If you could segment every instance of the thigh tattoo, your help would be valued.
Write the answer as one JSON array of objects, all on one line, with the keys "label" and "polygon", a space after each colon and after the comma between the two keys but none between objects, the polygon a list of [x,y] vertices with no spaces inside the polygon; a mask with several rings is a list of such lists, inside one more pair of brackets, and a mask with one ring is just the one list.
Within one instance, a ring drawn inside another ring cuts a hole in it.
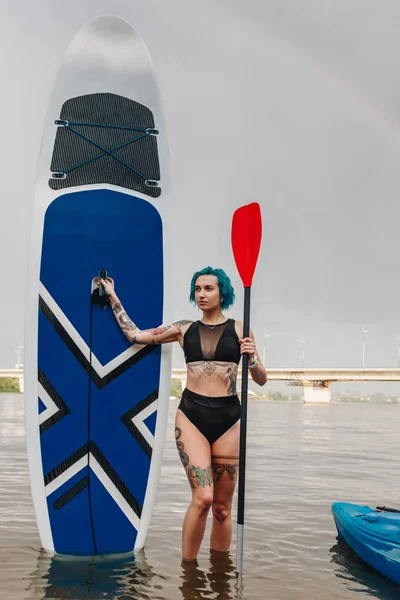
[{"label": "thigh tattoo", "polygon": [[209,466],[205,468],[197,467],[190,465],[187,470],[187,474],[190,484],[193,489],[200,487],[212,486],[213,482],[213,477],[211,467]]},{"label": "thigh tattoo", "polygon": [[187,469],[187,474],[190,484],[193,489],[200,487],[212,486],[213,482],[213,478],[211,466],[205,468],[197,467],[193,465],[189,465],[189,457],[185,450],[184,443],[180,440],[182,432],[181,428],[175,427],[176,444],[181,461],[185,469]]},{"label": "thigh tattoo", "polygon": [[237,464],[233,465],[229,464],[222,464],[212,463],[212,470],[216,481],[220,481],[221,478],[224,472],[226,472],[232,482],[236,477],[237,468],[240,466]]},{"label": "thigh tattoo", "polygon": [[[221,477],[225,471],[232,482],[235,478],[239,464],[235,464],[216,462],[212,462],[212,466],[213,475],[216,481],[220,481]],[[233,460],[237,461],[239,458],[238,456],[230,455],[212,455],[212,461],[216,459],[223,460]]]},{"label": "thigh tattoo", "polygon": [[235,461],[239,460],[239,456],[231,455],[212,455],[212,459],[223,459],[228,460],[226,459],[237,460]]},{"label": "thigh tattoo", "polygon": [[185,451],[183,442],[179,441],[182,434],[182,430],[178,427],[176,427],[175,430],[176,443],[179,455],[182,463],[185,468],[189,465],[189,459],[188,455]]}]

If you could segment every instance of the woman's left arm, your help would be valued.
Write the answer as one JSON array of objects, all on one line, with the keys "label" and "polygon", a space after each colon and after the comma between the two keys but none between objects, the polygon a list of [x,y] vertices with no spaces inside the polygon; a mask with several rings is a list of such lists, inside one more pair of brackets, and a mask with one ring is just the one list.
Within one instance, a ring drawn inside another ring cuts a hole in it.
[{"label": "woman's left arm", "polygon": [[[244,338],[239,340],[240,344],[240,348],[241,354],[247,353],[249,356],[249,372],[254,382],[261,386],[265,385],[267,381],[267,373],[265,368],[261,361],[261,360],[257,351],[254,335],[250,329],[250,337]],[[252,366],[256,364],[258,362],[257,366]]]}]

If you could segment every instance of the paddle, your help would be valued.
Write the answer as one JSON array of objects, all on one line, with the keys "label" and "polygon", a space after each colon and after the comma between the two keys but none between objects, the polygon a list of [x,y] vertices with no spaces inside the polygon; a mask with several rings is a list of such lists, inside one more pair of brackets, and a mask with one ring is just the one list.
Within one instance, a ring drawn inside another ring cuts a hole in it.
[{"label": "paddle", "polygon": [[[244,286],[244,305],[243,338],[250,336],[250,302],[252,281],[256,266],[261,243],[262,231],[262,224],[260,207],[258,203],[251,203],[237,209],[233,215],[231,236],[233,253],[237,268]],[[244,353],[242,360],[241,415],[238,496],[237,535],[237,548],[236,567],[239,574],[243,573],[244,512],[245,496],[246,439],[247,429],[248,366],[249,355]]]}]

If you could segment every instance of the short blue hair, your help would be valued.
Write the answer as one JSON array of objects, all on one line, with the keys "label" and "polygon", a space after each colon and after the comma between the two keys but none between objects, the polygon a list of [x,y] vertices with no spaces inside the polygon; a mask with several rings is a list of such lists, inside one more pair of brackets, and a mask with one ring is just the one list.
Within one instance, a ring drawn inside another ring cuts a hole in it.
[{"label": "short blue hair", "polygon": [[235,300],[235,293],[230,279],[223,269],[216,268],[216,269],[209,266],[197,272],[195,272],[192,278],[190,288],[190,300],[194,305],[196,304],[195,297],[195,286],[197,278],[203,275],[214,275],[217,279],[222,300],[220,309],[225,310],[232,306]]}]

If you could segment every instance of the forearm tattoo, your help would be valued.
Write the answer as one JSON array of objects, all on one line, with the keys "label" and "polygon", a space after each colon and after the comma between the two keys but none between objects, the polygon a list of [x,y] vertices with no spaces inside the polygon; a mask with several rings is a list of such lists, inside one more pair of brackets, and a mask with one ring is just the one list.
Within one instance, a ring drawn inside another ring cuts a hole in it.
[{"label": "forearm tattoo", "polygon": [[130,343],[136,343],[132,340],[135,339],[132,335],[132,332],[135,336],[138,330],[137,326],[133,323],[129,317],[126,312],[122,312],[118,318],[120,325],[122,331]]},{"label": "forearm tattoo", "polygon": [[187,470],[187,474],[190,484],[193,489],[200,487],[212,486],[213,482],[213,477],[212,473],[211,466],[205,468],[197,467],[193,465],[189,465]]},{"label": "forearm tattoo", "polygon": [[175,430],[176,443],[179,455],[182,463],[185,468],[189,465],[189,459],[188,455],[184,450],[184,443],[180,441],[179,441],[182,434],[182,430],[178,427],[176,427]]},{"label": "forearm tattoo", "polygon": [[118,302],[113,306],[112,311],[116,314],[120,313],[122,311],[122,307],[121,303]]}]

